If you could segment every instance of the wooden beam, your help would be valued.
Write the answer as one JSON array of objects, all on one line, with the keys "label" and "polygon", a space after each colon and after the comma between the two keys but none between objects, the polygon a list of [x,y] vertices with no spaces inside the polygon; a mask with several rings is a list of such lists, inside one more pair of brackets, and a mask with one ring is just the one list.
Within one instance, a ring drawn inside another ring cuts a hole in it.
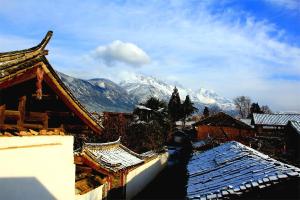
[{"label": "wooden beam", "polygon": [[0,89],[3,89],[8,88],[20,83],[27,81],[36,77],[36,70],[37,66],[33,66],[32,68],[27,69],[20,73],[8,78],[8,80],[0,80]]},{"label": "wooden beam", "polygon": [[11,119],[15,119],[17,122],[20,118],[20,113],[19,111],[11,110],[5,110],[4,113],[4,120],[7,118]]},{"label": "wooden beam", "polygon": [[23,128],[34,129],[38,129],[39,130],[43,129],[44,126],[40,124],[36,124],[24,123],[23,126]]},{"label": "wooden beam", "polygon": [[90,167],[96,171],[102,174],[109,176],[112,175],[110,174],[112,173],[107,170],[103,168],[91,158],[87,155],[84,153],[82,156],[82,162],[86,165]]},{"label": "wooden beam", "polygon": [[80,125],[76,124],[76,125],[67,124],[63,124],[63,127],[68,130],[68,129],[75,130],[73,129],[80,130],[88,130],[88,126],[84,125]]},{"label": "wooden beam", "polygon": [[[47,113],[37,112],[29,112],[26,116],[24,120],[26,122],[26,126],[31,126],[38,127],[34,125],[38,125],[40,124],[35,124],[40,122],[42,124],[42,128],[44,129],[48,129],[48,117]],[[30,124],[32,125],[29,125]]]},{"label": "wooden beam", "polygon": [[74,113],[70,112],[65,112],[51,111],[46,111],[46,113],[47,113],[49,117],[74,117]]},{"label": "wooden beam", "polygon": [[26,100],[26,96],[21,96],[19,99],[19,101],[18,110],[20,114],[20,118],[17,123],[18,128],[19,130],[23,130],[23,127],[25,115]]},{"label": "wooden beam", "polygon": [[2,105],[0,105],[0,129],[1,129],[4,123],[5,115],[4,116],[6,105],[4,104]]},{"label": "wooden beam", "polygon": [[[46,94],[42,94],[42,99],[45,100],[58,100],[59,99],[57,95]],[[37,99],[37,97],[36,93],[35,93],[31,95],[32,98]]]},{"label": "wooden beam", "polygon": [[81,120],[89,126],[90,126],[93,131],[97,134],[100,134],[101,130],[101,128],[85,111],[80,107],[78,103],[73,100],[72,98],[67,92],[58,82],[56,79],[51,73],[47,67],[43,62],[42,64],[42,68],[43,68],[45,72],[44,76],[44,80],[58,95],[69,109],[73,111]]},{"label": "wooden beam", "polygon": [[17,132],[17,125],[13,124],[3,124],[2,129],[5,130],[16,130]]}]

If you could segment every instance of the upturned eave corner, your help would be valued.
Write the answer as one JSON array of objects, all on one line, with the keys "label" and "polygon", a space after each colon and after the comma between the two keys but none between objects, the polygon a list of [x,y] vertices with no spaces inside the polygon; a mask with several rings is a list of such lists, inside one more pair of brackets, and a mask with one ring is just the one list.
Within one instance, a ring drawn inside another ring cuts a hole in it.
[{"label": "upturned eave corner", "polygon": [[49,30],[46,34],[42,41],[40,43],[37,47],[39,48],[37,49],[44,50],[47,45],[52,37],[53,33],[53,31]]}]

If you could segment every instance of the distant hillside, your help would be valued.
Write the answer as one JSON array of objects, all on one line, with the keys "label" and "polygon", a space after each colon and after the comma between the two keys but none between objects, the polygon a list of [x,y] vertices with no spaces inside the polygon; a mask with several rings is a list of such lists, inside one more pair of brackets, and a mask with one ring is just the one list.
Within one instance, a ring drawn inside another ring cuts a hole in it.
[{"label": "distant hillside", "polygon": [[[86,80],[75,78],[62,73],[58,72],[59,76],[66,85],[89,111],[94,111],[101,112],[105,111],[120,112],[132,112],[135,106],[139,102],[143,102],[151,96],[153,96],[168,102],[175,86],[162,81],[156,78],[140,75],[136,75],[130,78],[125,79],[118,84],[115,83],[107,79],[101,78]],[[236,111],[233,102],[230,100],[220,96],[213,91],[202,88],[196,91],[180,86],[177,86],[179,92],[182,100],[183,101],[186,95],[190,95],[191,100],[192,100],[197,108],[202,112],[204,106],[213,107],[218,107],[227,113],[234,114]]]},{"label": "distant hillside", "polygon": [[115,83],[107,79],[100,78],[98,79],[84,80],[76,78],[66,75],[62,73],[58,73],[60,77],[67,87],[69,87],[72,92],[87,109],[92,112],[95,111],[100,112],[104,111],[123,112],[131,112],[138,101],[132,96],[127,93],[128,92]]}]

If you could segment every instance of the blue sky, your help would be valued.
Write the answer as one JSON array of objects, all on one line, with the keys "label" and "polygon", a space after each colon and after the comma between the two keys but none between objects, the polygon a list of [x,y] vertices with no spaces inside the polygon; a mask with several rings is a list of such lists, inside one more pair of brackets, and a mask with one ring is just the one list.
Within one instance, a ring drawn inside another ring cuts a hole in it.
[{"label": "blue sky", "polygon": [[141,73],[154,76],[170,82],[177,82],[189,88],[196,89],[201,87],[212,89],[221,95],[230,98],[240,95],[246,95],[261,104],[268,104],[273,110],[282,111],[300,111],[300,0],[221,0],[161,1],[157,0],[141,1],[107,1],[93,0],[82,1],[56,0],[46,1],[28,0],[24,1],[10,0],[0,0],[0,52],[32,47],[39,42],[48,30],[54,30],[54,35],[48,46],[49,52],[48,58],[55,69],[76,77],[83,78],[103,77],[118,81],[135,73]]}]

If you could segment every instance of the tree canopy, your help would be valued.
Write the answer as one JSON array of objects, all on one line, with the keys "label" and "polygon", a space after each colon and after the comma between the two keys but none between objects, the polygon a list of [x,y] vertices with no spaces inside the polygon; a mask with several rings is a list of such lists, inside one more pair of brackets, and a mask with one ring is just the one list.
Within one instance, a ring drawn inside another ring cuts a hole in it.
[{"label": "tree canopy", "polygon": [[203,115],[205,118],[209,117],[210,112],[209,114],[209,109],[206,105],[203,111]]},{"label": "tree canopy", "polygon": [[124,139],[125,143],[130,149],[134,150],[139,153],[144,152],[150,150],[158,150],[162,148],[167,138],[167,134],[169,130],[169,123],[168,119],[167,106],[165,102],[158,99],[159,98],[151,97],[144,103],[140,103],[135,109],[133,113],[134,115],[134,119],[130,125],[129,125],[127,133]]},{"label": "tree canopy", "polygon": [[170,117],[173,122],[177,121],[183,118],[184,116],[182,111],[182,107],[180,98],[179,93],[177,88],[175,87],[172,94],[168,104],[168,109]]},{"label": "tree canopy", "polygon": [[184,102],[183,102],[182,106],[182,110],[183,120],[185,124],[185,122],[187,117],[188,117],[193,114],[193,113],[198,111],[198,110],[195,106],[194,108],[194,103],[191,102],[189,95],[187,95]]},{"label": "tree canopy", "polygon": [[272,112],[270,108],[266,105],[260,107],[258,103],[252,103],[250,97],[244,96],[239,96],[234,99],[234,103],[236,107],[239,112],[240,116],[243,118],[251,118],[254,112],[255,113],[262,113],[271,114]]},{"label": "tree canopy", "polygon": [[233,100],[236,107],[239,113],[242,118],[246,118],[249,115],[250,111],[251,100],[250,97],[244,96],[239,96],[235,98],[233,99],[235,100]]}]

